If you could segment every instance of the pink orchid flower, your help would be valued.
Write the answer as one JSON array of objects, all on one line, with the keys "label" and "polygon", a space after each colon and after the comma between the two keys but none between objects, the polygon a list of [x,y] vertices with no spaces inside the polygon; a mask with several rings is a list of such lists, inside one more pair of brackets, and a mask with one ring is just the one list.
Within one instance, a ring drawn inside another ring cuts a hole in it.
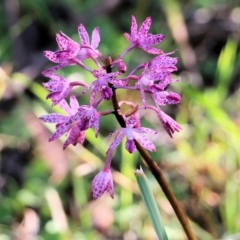
[{"label": "pink orchid flower", "polygon": [[69,64],[70,64],[72,59],[76,57],[80,50],[80,45],[65,34],[61,32],[60,35],[58,32],[56,35],[56,40],[60,49],[54,52],[50,51],[44,51],[43,54],[51,61],[55,63],[59,63],[64,64],[62,63]]},{"label": "pink orchid flower", "polygon": [[51,61],[55,63],[58,63],[60,65],[55,66],[55,70],[58,70],[69,65],[73,65],[77,64],[81,66],[83,66],[83,65],[81,61],[86,59],[88,58],[92,58],[99,66],[99,64],[96,59],[101,55],[100,53],[97,49],[98,46],[100,41],[99,28],[97,27],[93,30],[92,37],[92,41],[90,45],[90,43],[88,34],[85,28],[81,23],[78,28],[79,36],[82,42],[82,44],[77,43],[65,34],[62,32],[56,34],[56,40],[60,49],[54,52],[50,51],[44,51],[43,54]]},{"label": "pink orchid flower", "polygon": [[79,81],[70,82],[68,81],[64,78],[55,74],[48,72],[48,75],[45,71],[44,75],[50,77],[50,81],[46,82],[48,83],[43,83],[44,88],[50,91],[51,93],[48,94],[46,98],[52,100],[53,104],[52,103],[53,106],[57,104],[62,100],[67,97],[70,92],[74,86],[88,86],[84,83]]},{"label": "pink orchid flower", "polygon": [[90,46],[93,48],[81,48],[81,49],[78,55],[78,59],[80,60],[84,60],[88,58],[96,59],[99,55],[100,54],[98,50],[97,50],[100,40],[99,28],[98,27],[94,28],[93,32],[92,33],[92,39],[90,44],[90,41],[89,36],[83,24],[78,25],[78,29],[79,37],[83,45]]},{"label": "pink orchid flower", "polygon": [[53,113],[46,115],[40,117],[40,118],[43,122],[50,123],[56,123],[56,132],[50,137],[49,141],[52,141],[58,138],[64,134],[64,133],[69,132],[67,140],[65,141],[63,145],[63,149],[64,149],[69,145],[71,144],[75,146],[78,143],[83,144],[83,143],[85,139],[85,133],[84,131],[80,131],[78,127],[77,126],[77,121],[75,125],[71,126],[72,125],[67,125],[60,133],[59,128],[65,126],[64,124],[69,122],[72,116],[73,116],[77,113],[79,106],[78,102],[75,96],[71,94],[70,99],[70,107],[65,100],[63,100],[57,105],[61,108],[68,114],[68,116],[60,115],[62,114]]},{"label": "pink orchid flower", "polygon": [[148,128],[143,127],[133,128],[136,126],[137,122],[134,118],[129,118],[126,123],[126,128],[121,128],[116,131],[110,135],[118,134],[117,135],[114,140],[109,147],[108,152],[107,150],[107,155],[113,152],[113,151],[120,143],[125,136],[126,136],[127,140],[125,146],[126,150],[130,153],[132,153],[136,151],[136,146],[134,142],[135,139],[141,146],[150,151],[156,151],[156,149],[153,143],[141,134],[143,133],[147,133],[152,135],[158,133]]},{"label": "pink orchid flower", "polygon": [[95,130],[95,136],[97,137],[99,129],[99,115],[97,111],[94,107],[90,106],[82,105],[77,110],[74,115],[73,115],[66,121],[57,127],[57,129],[55,133],[50,137],[49,141],[52,141],[58,138],[67,132],[75,125],[77,125],[77,129],[80,131],[84,131],[88,129],[89,128],[94,128]]},{"label": "pink orchid flower", "polygon": [[[175,65],[177,62],[177,58],[172,58],[166,55],[172,54],[170,53],[166,53],[168,54],[163,54],[156,57],[150,62],[145,64],[143,72],[141,76],[136,84],[136,87],[139,87],[144,106],[146,106],[146,102],[145,91],[156,92],[163,91],[168,84],[172,81],[173,81],[171,77],[170,76],[173,71],[177,70],[176,66]],[[156,97],[157,99],[157,94]]]},{"label": "pink orchid flower", "polygon": [[108,192],[113,199],[114,197],[114,188],[112,176],[111,172],[109,168],[103,168],[94,178],[92,184],[92,188],[93,198],[96,199],[100,197],[106,192]]},{"label": "pink orchid flower", "polygon": [[128,50],[136,47],[141,49],[149,53],[154,54],[161,54],[162,50],[156,48],[152,48],[152,45],[155,45],[159,43],[164,39],[164,35],[162,34],[155,34],[157,35],[149,34],[148,32],[150,28],[152,22],[150,17],[147,17],[140,27],[138,32],[137,30],[138,26],[136,20],[134,16],[132,16],[131,33],[131,35],[127,33],[123,34],[131,44]]},{"label": "pink orchid flower", "polygon": [[[105,100],[110,100],[112,96],[112,90],[109,86],[108,84],[111,83],[113,84],[116,83],[113,78],[121,74],[119,72],[107,73],[106,74],[105,70],[94,70],[93,72],[93,76],[97,79],[91,83],[87,90],[83,92],[84,94],[90,89],[92,89],[92,93],[90,99],[90,105],[92,105],[95,100],[98,93],[100,92],[101,94],[101,98]],[[116,80],[118,84],[120,84],[119,81]],[[126,82],[122,83],[125,84],[125,83]]]},{"label": "pink orchid flower", "polygon": [[173,120],[170,116],[163,112],[164,111],[159,110],[158,115],[160,122],[161,120],[162,125],[165,130],[169,135],[172,139],[173,136],[172,135],[175,131],[179,132],[182,129],[175,120]]}]

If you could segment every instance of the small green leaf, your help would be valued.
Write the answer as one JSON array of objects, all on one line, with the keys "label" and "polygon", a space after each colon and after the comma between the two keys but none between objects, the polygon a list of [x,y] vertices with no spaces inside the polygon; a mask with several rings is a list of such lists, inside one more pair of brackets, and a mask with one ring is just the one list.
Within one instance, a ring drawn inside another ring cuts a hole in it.
[{"label": "small green leaf", "polygon": [[148,184],[147,179],[141,167],[140,168],[140,169],[135,171],[135,174],[137,181],[141,194],[142,197],[148,212],[150,218],[154,229],[157,235],[159,240],[168,240],[168,238],[163,225],[161,218],[156,202],[152,193],[150,189]]}]

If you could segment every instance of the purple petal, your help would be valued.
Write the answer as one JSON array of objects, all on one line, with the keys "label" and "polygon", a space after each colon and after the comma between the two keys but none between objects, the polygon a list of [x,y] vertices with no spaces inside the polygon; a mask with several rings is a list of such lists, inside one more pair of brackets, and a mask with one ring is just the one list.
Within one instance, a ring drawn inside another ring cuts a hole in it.
[{"label": "purple petal", "polygon": [[54,101],[55,102],[54,105],[58,104],[63,98],[61,96],[61,91],[57,91],[59,92],[55,92],[49,93],[46,97],[46,99],[50,99]]},{"label": "purple petal", "polygon": [[[112,72],[112,73],[108,73],[108,74],[106,74],[106,75],[105,74],[104,75],[102,74],[103,77],[105,77],[109,79],[111,77],[119,76],[121,73],[120,72]],[[104,76],[105,75],[105,76]]]},{"label": "purple petal", "polygon": [[94,127],[93,125],[95,132],[95,137],[98,137],[99,127],[99,118],[97,118],[96,120],[95,118],[94,125]]},{"label": "purple petal", "polygon": [[61,123],[66,122],[69,118],[68,116],[64,116],[56,113],[50,113],[52,114],[45,115],[40,117],[39,119],[43,121],[43,122],[50,123]]},{"label": "purple petal", "polygon": [[56,92],[50,93],[47,95],[47,99],[51,98],[50,99],[52,100],[53,104],[53,106],[57,104],[66,97],[67,97],[72,88],[73,87],[69,87],[62,90],[64,91],[61,92]]},{"label": "purple petal", "polygon": [[93,72],[92,73],[95,78],[100,78],[98,77],[102,76],[102,71],[100,70],[93,70]]},{"label": "purple petal", "polygon": [[109,192],[110,195],[113,199],[114,197],[114,189],[112,175],[109,169],[104,169],[96,175],[93,180],[92,184],[92,188],[93,198],[96,199],[102,196],[106,191]]},{"label": "purple petal", "polygon": [[135,140],[144,148],[150,151],[156,151],[156,147],[155,146],[152,142],[142,135],[134,131],[133,130],[133,135]]},{"label": "purple petal", "polygon": [[149,128],[141,127],[140,128],[136,128],[132,130],[135,132],[140,133],[147,133],[152,135],[157,134],[157,132]]},{"label": "purple petal", "polygon": [[74,65],[68,61],[70,60],[65,61],[67,62],[61,63],[60,64],[46,70],[42,71],[42,75],[47,77],[51,77],[51,75],[52,73],[61,69],[67,66],[68,65]]},{"label": "purple petal", "polygon": [[118,71],[122,73],[125,73],[127,69],[127,68],[124,62],[122,60],[118,62]]},{"label": "purple petal", "polygon": [[169,76],[169,72],[168,71],[164,71],[164,69],[160,68],[160,70],[155,68],[154,71],[152,69],[149,73],[149,74],[151,78],[151,79],[155,79],[155,81],[161,80],[160,81],[164,79],[168,74]]},{"label": "purple petal", "polygon": [[61,35],[62,34],[57,33],[56,36],[56,40],[60,49],[63,50],[67,50],[68,46],[68,42],[69,42],[66,38]]},{"label": "purple petal", "polygon": [[111,88],[106,86],[103,86],[101,92],[101,97],[106,100],[110,100],[112,97],[113,93]]},{"label": "purple petal", "polygon": [[72,111],[65,99],[61,100],[58,104],[58,106],[62,109],[67,113],[68,113],[69,116],[73,115],[72,112]]},{"label": "purple petal", "polygon": [[61,63],[62,61],[61,57],[60,57],[61,55],[51,51],[44,51],[43,53],[45,57],[46,57],[51,61],[57,63]]},{"label": "purple petal", "polygon": [[78,44],[75,42],[71,40],[69,43],[68,50],[68,55],[67,59],[71,60],[72,59],[73,59],[77,56],[81,49],[81,48],[80,44]]},{"label": "purple petal", "polygon": [[73,58],[76,54],[72,52],[67,51],[63,50],[65,51],[59,51],[53,52],[49,51],[45,51],[44,54],[50,61],[57,63],[63,63],[68,59],[69,59]]},{"label": "purple petal", "polygon": [[155,48],[148,48],[142,47],[143,50],[151,54],[161,54],[164,52],[162,50]]},{"label": "purple petal", "polygon": [[92,105],[97,95],[99,90],[99,86],[98,85],[96,80],[92,86],[95,86],[91,88],[93,88],[92,93],[90,97],[90,105]]},{"label": "purple petal", "polygon": [[81,131],[78,136],[77,141],[76,139],[77,143],[83,144],[85,140],[85,131]]},{"label": "purple petal", "polygon": [[160,92],[156,92],[152,94],[152,96],[157,104],[161,105],[162,106],[166,105],[167,104],[176,104],[180,102],[181,100],[180,94],[179,96],[178,94],[171,92],[164,91]]},{"label": "purple petal", "polygon": [[168,99],[168,104],[178,104],[181,100],[181,96],[179,94],[172,92],[168,92],[167,101]]},{"label": "purple petal", "polygon": [[78,111],[79,105],[77,98],[76,99],[75,95],[71,95],[70,98],[70,106],[73,114],[74,112],[74,114]]},{"label": "purple petal", "polygon": [[82,107],[80,107],[77,112],[73,115],[71,117],[71,122],[82,121],[82,119],[86,119],[86,110]]},{"label": "purple petal", "polygon": [[147,17],[140,27],[139,30],[139,34],[144,35],[146,35],[148,32],[150,28],[152,20],[151,21],[151,17]]},{"label": "purple petal", "polygon": [[163,112],[161,111],[158,115],[159,118],[162,124],[162,125],[166,131],[168,133],[171,138],[172,136],[172,134],[176,131],[180,132],[181,128],[175,120],[174,120],[169,116]]},{"label": "purple petal", "polygon": [[137,34],[137,24],[136,20],[134,16],[132,16],[131,31],[131,36],[134,38]]},{"label": "purple petal", "polygon": [[52,78],[50,79],[56,81],[57,82],[61,82],[59,81],[64,82],[67,81],[62,77],[56,74],[51,73],[51,76],[48,77]]},{"label": "purple petal", "polygon": [[166,54],[162,55],[161,55],[154,58],[150,63],[150,64],[155,66],[156,65],[160,64],[162,66],[173,66],[177,64],[178,60],[178,58],[174,58],[166,56],[164,55]]},{"label": "purple petal", "polygon": [[124,33],[124,35],[129,42],[132,42],[132,38],[128,33]]},{"label": "purple petal", "polygon": [[67,139],[64,143],[63,145],[63,149],[66,149],[67,146],[71,144],[75,146],[78,143],[83,144],[83,143],[85,139],[85,132],[83,131],[79,131],[78,126],[76,125],[74,125],[71,129],[69,133],[69,135]]},{"label": "purple petal", "polygon": [[127,86],[127,82],[120,80],[110,80],[112,81],[108,81],[114,85],[121,86]]},{"label": "purple petal", "polygon": [[[157,91],[163,91],[170,83],[176,81],[172,79],[171,76],[172,75],[168,75],[162,80],[158,82],[160,83],[155,84],[151,87],[153,87],[153,89],[150,89],[154,91],[154,87]],[[177,78],[176,80],[178,80]]]},{"label": "purple petal", "polygon": [[89,120],[90,119],[85,118],[81,119],[78,123],[78,127],[80,131],[84,131],[88,129],[89,127]]},{"label": "purple petal", "polygon": [[49,141],[52,141],[60,137],[67,132],[68,132],[71,127],[71,124],[65,123],[63,124],[61,124],[57,129],[55,133],[53,134],[52,135],[49,139]]},{"label": "purple petal", "polygon": [[95,108],[94,111],[89,121],[89,127],[93,128],[95,129],[95,133],[96,137],[98,135],[99,125],[99,115],[97,111],[96,110]]},{"label": "purple petal", "polygon": [[154,35],[150,34],[145,38],[144,37],[143,41],[141,41],[141,43],[144,47],[144,45],[147,46],[155,45],[161,42],[165,37],[163,34],[158,34]]},{"label": "purple petal", "polygon": [[52,78],[49,82],[45,83],[43,83],[44,88],[52,92],[60,92],[65,88],[69,86],[68,82],[64,80],[58,81],[57,81],[53,79]]},{"label": "purple petal", "polygon": [[123,129],[119,129],[118,133],[119,133],[115,138],[112,143],[111,143],[107,152],[107,153],[109,152],[113,152],[113,151],[120,143],[124,137],[125,135],[125,131]]},{"label": "purple petal", "polygon": [[135,118],[131,117],[128,119],[127,119],[126,123],[128,130],[127,131],[130,129],[131,132],[133,127],[134,128],[137,123],[137,120]]},{"label": "purple petal", "polygon": [[125,146],[126,150],[130,153],[134,153],[136,150],[136,146],[133,140],[127,140],[125,144]]},{"label": "purple petal", "polygon": [[146,106],[146,101],[145,92],[143,87],[142,84],[139,84],[141,97],[143,102],[143,105]]},{"label": "purple petal", "polygon": [[119,129],[114,132],[109,134],[110,136],[114,135],[118,135],[122,130],[122,128]]},{"label": "purple petal", "polygon": [[94,29],[92,33],[92,37],[91,46],[95,49],[97,49],[100,41],[99,27],[98,27],[94,28]]},{"label": "purple petal", "polygon": [[61,35],[67,39],[68,40],[68,44],[67,48],[68,46],[67,50],[70,50],[70,48],[75,47],[77,47],[79,44],[73,40],[68,36],[64,33],[60,31]]},{"label": "purple petal", "polygon": [[84,44],[90,44],[89,37],[89,36],[84,26],[82,25],[84,24],[80,24],[78,27],[78,31],[80,39],[83,45]]},{"label": "purple petal", "polygon": [[149,70],[149,64],[148,63],[144,63],[144,67],[142,72],[142,76],[144,75],[148,75],[147,74]]}]

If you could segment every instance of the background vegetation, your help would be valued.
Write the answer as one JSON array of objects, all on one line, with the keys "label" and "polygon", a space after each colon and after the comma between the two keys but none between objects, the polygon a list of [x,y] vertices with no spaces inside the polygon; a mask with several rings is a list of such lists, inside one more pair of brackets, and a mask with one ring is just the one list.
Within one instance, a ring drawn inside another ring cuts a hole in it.
[{"label": "background vegetation", "polygon": [[[182,102],[177,106],[163,109],[176,119],[182,127],[182,131],[170,139],[161,127],[155,115],[148,111],[143,121],[144,125],[155,129],[159,132],[153,140],[157,147],[157,152],[152,155],[163,171],[175,194],[186,212],[199,239],[240,239],[240,88],[240,55],[239,51],[240,25],[240,1],[199,0],[179,1],[168,0],[156,1],[105,0],[101,1],[61,0],[2,0],[0,4],[0,154],[0,240],[16,239],[20,240],[37,239],[104,239],[115,240],[156,239],[134,179],[133,170],[143,164],[138,153],[131,155],[126,152],[123,146],[118,148],[113,161],[113,173],[115,185],[115,197],[113,201],[107,194],[95,202],[91,196],[91,181],[103,164],[108,144],[112,138],[107,135],[119,126],[112,116],[104,117],[101,122],[100,135],[96,140],[93,132],[88,131],[84,146],[70,147],[63,153],[61,141],[48,143],[48,138],[54,129],[44,125],[37,119],[40,116],[60,109],[50,109],[51,102],[45,100],[46,92],[40,83],[47,81],[39,72],[53,65],[42,54],[43,50],[55,50],[57,46],[55,39],[55,33],[61,30],[78,41],[77,29],[78,23],[83,23],[90,33],[95,26],[99,26],[101,35],[100,51],[115,58],[126,48],[127,42],[122,33],[129,32],[131,15],[135,15],[140,24],[148,15],[153,19],[151,33],[163,33],[167,36],[160,46],[166,53],[178,49],[175,55],[179,57],[178,74],[181,78],[181,82],[172,84],[171,88],[182,95]],[[169,239],[186,239],[182,229],[170,205],[149,172],[145,169],[160,210]],[[149,56],[135,49],[125,59],[130,69],[140,61],[148,60]],[[60,71],[64,76],[92,81],[80,68],[71,67]],[[118,91],[120,99],[140,99],[137,93]],[[81,98],[79,103],[86,103],[88,98]],[[77,96],[80,89],[75,90]]]}]

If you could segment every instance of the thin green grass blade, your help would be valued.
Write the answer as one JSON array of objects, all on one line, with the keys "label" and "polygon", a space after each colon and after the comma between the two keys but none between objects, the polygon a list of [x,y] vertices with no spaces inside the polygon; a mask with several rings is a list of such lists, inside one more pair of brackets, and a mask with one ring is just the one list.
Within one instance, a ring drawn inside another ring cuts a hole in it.
[{"label": "thin green grass blade", "polygon": [[157,235],[159,240],[168,240],[167,233],[166,235],[165,229],[163,225],[159,211],[153,195],[150,189],[148,184],[147,179],[141,167],[140,168],[140,169],[135,171],[135,174],[137,181],[141,194],[142,197],[148,212],[150,218],[154,229]]},{"label": "thin green grass blade", "polygon": [[224,99],[227,93],[229,82],[231,79],[232,75],[234,71],[236,55],[237,55],[237,48],[238,44],[235,40],[230,38],[227,42],[225,46],[222,50],[219,57],[217,65],[216,78],[217,87],[217,91],[216,92],[220,95],[222,99]]}]

